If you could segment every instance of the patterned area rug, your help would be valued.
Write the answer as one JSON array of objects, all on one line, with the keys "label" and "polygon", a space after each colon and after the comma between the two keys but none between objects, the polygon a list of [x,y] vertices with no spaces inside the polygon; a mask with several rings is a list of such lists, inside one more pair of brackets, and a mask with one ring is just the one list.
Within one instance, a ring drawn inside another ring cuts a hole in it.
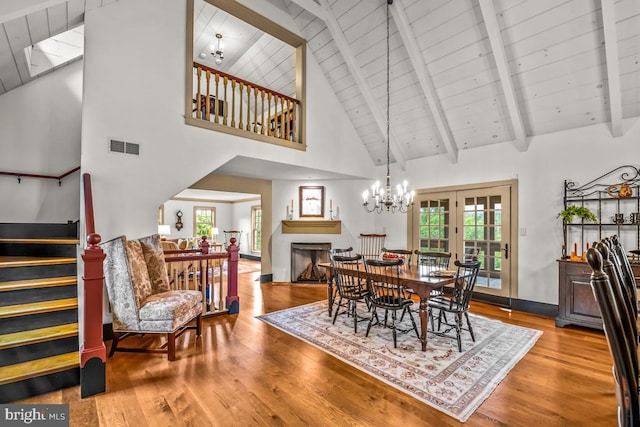
[{"label": "patterned area rug", "polygon": [[[392,330],[379,326],[372,327],[368,338],[365,337],[367,322],[363,321],[358,324],[358,333],[354,335],[352,318],[343,314],[339,315],[335,325],[330,324],[332,320],[327,314],[327,300],[258,316],[263,321],[301,339],[462,422],[466,421],[517,363],[533,346],[541,335],[541,331],[525,328],[478,316],[471,315],[471,322],[477,341],[472,341],[468,332],[463,331],[463,353],[458,352],[456,339],[428,334],[427,352],[422,352],[420,342],[413,332],[406,334],[398,334],[398,348],[393,347]],[[406,315],[400,329],[410,329],[410,322]],[[379,310],[378,315],[383,319],[383,311]],[[415,318],[419,328],[419,319],[416,313]],[[369,316],[364,310],[362,316]]]}]

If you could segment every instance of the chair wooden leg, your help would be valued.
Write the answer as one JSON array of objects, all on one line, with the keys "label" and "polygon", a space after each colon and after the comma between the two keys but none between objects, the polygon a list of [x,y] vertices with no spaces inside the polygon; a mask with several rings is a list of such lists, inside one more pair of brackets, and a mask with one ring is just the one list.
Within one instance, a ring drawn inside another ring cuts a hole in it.
[{"label": "chair wooden leg", "polygon": [[332,324],[335,324],[342,302],[342,296],[340,296],[340,298],[336,307],[336,308],[333,319]]},{"label": "chair wooden leg", "polygon": [[202,315],[198,315],[196,319],[196,335],[197,337],[201,336],[202,326]]},{"label": "chair wooden leg", "polygon": [[475,342],[475,338],[472,327],[471,326],[468,313],[465,312],[466,322],[467,320],[468,329],[469,331],[473,342]]},{"label": "chair wooden leg", "polygon": [[175,333],[171,333],[167,334],[168,343],[167,347],[168,353],[168,360],[170,361],[174,361],[175,359]]},{"label": "chair wooden leg", "polygon": [[116,350],[117,350],[117,346],[119,341],[119,333],[117,332],[113,332],[113,336],[112,343],[108,357],[112,357]]},{"label": "chair wooden leg", "polygon": [[462,313],[457,313],[455,326],[456,330],[457,340],[459,352],[462,352],[462,344],[461,340],[462,326]]}]

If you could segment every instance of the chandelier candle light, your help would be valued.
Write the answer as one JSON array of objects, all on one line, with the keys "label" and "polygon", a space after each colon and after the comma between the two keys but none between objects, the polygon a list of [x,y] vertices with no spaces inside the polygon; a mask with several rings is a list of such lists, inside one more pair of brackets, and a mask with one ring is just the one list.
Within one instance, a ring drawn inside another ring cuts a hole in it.
[{"label": "chandelier candle light", "polygon": [[394,213],[397,211],[401,213],[406,213],[408,208],[413,205],[415,192],[407,189],[408,182],[405,180],[402,185],[398,184],[396,188],[397,193],[392,195],[392,189],[390,183],[390,93],[390,69],[389,26],[390,20],[389,9],[394,0],[387,0],[387,32],[386,36],[387,54],[387,62],[386,87],[387,103],[386,108],[387,118],[386,127],[386,145],[387,164],[386,185],[381,188],[379,180],[372,186],[371,203],[369,200],[370,195],[368,190],[363,191],[363,207],[366,212],[375,212],[380,213],[384,210]]}]

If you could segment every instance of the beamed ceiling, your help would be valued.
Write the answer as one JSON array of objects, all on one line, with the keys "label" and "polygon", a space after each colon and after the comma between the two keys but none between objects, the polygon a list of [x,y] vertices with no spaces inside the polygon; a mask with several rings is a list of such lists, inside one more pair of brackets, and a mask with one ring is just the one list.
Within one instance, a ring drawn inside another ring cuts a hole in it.
[{"label": "beamed ceiling", "polygon": [[[394,0],[390,10],[390,96],[391,160],[403,166],[407,160],[440,155],[455,163],[460,151],[502,142],[526,152],[531,137],[605,122],[615,137],[624,134],[623,119],[640,117],[640,0]],[[361,138],[375,164],[386,163],[386,0],[263,0],[263,6],[271,9],[274,16],[290,16]],[[201,0],[195,0],[194,59],[289,95],[294,94],[294,49]],[[27,82],[19,54],[26,46],[59,30],[81,24],[83,8],[102,6],[110,1],[71,0],[6,21],[0,34],[0,94]],[[222,65],[216,67],[207,52],[216,33],[222,33],[225,57]]]}]

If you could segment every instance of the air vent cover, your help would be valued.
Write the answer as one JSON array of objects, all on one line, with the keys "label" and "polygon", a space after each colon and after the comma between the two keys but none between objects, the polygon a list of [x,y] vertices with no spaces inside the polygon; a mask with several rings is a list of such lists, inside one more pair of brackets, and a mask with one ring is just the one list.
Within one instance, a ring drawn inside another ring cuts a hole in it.
[{"label": "air vent cover", "polygon": [[113,139],[109,139],[109,150],[112,152],[122,153],[126,154],[139,155],[140,151],[140,147],[139,144]]}]

